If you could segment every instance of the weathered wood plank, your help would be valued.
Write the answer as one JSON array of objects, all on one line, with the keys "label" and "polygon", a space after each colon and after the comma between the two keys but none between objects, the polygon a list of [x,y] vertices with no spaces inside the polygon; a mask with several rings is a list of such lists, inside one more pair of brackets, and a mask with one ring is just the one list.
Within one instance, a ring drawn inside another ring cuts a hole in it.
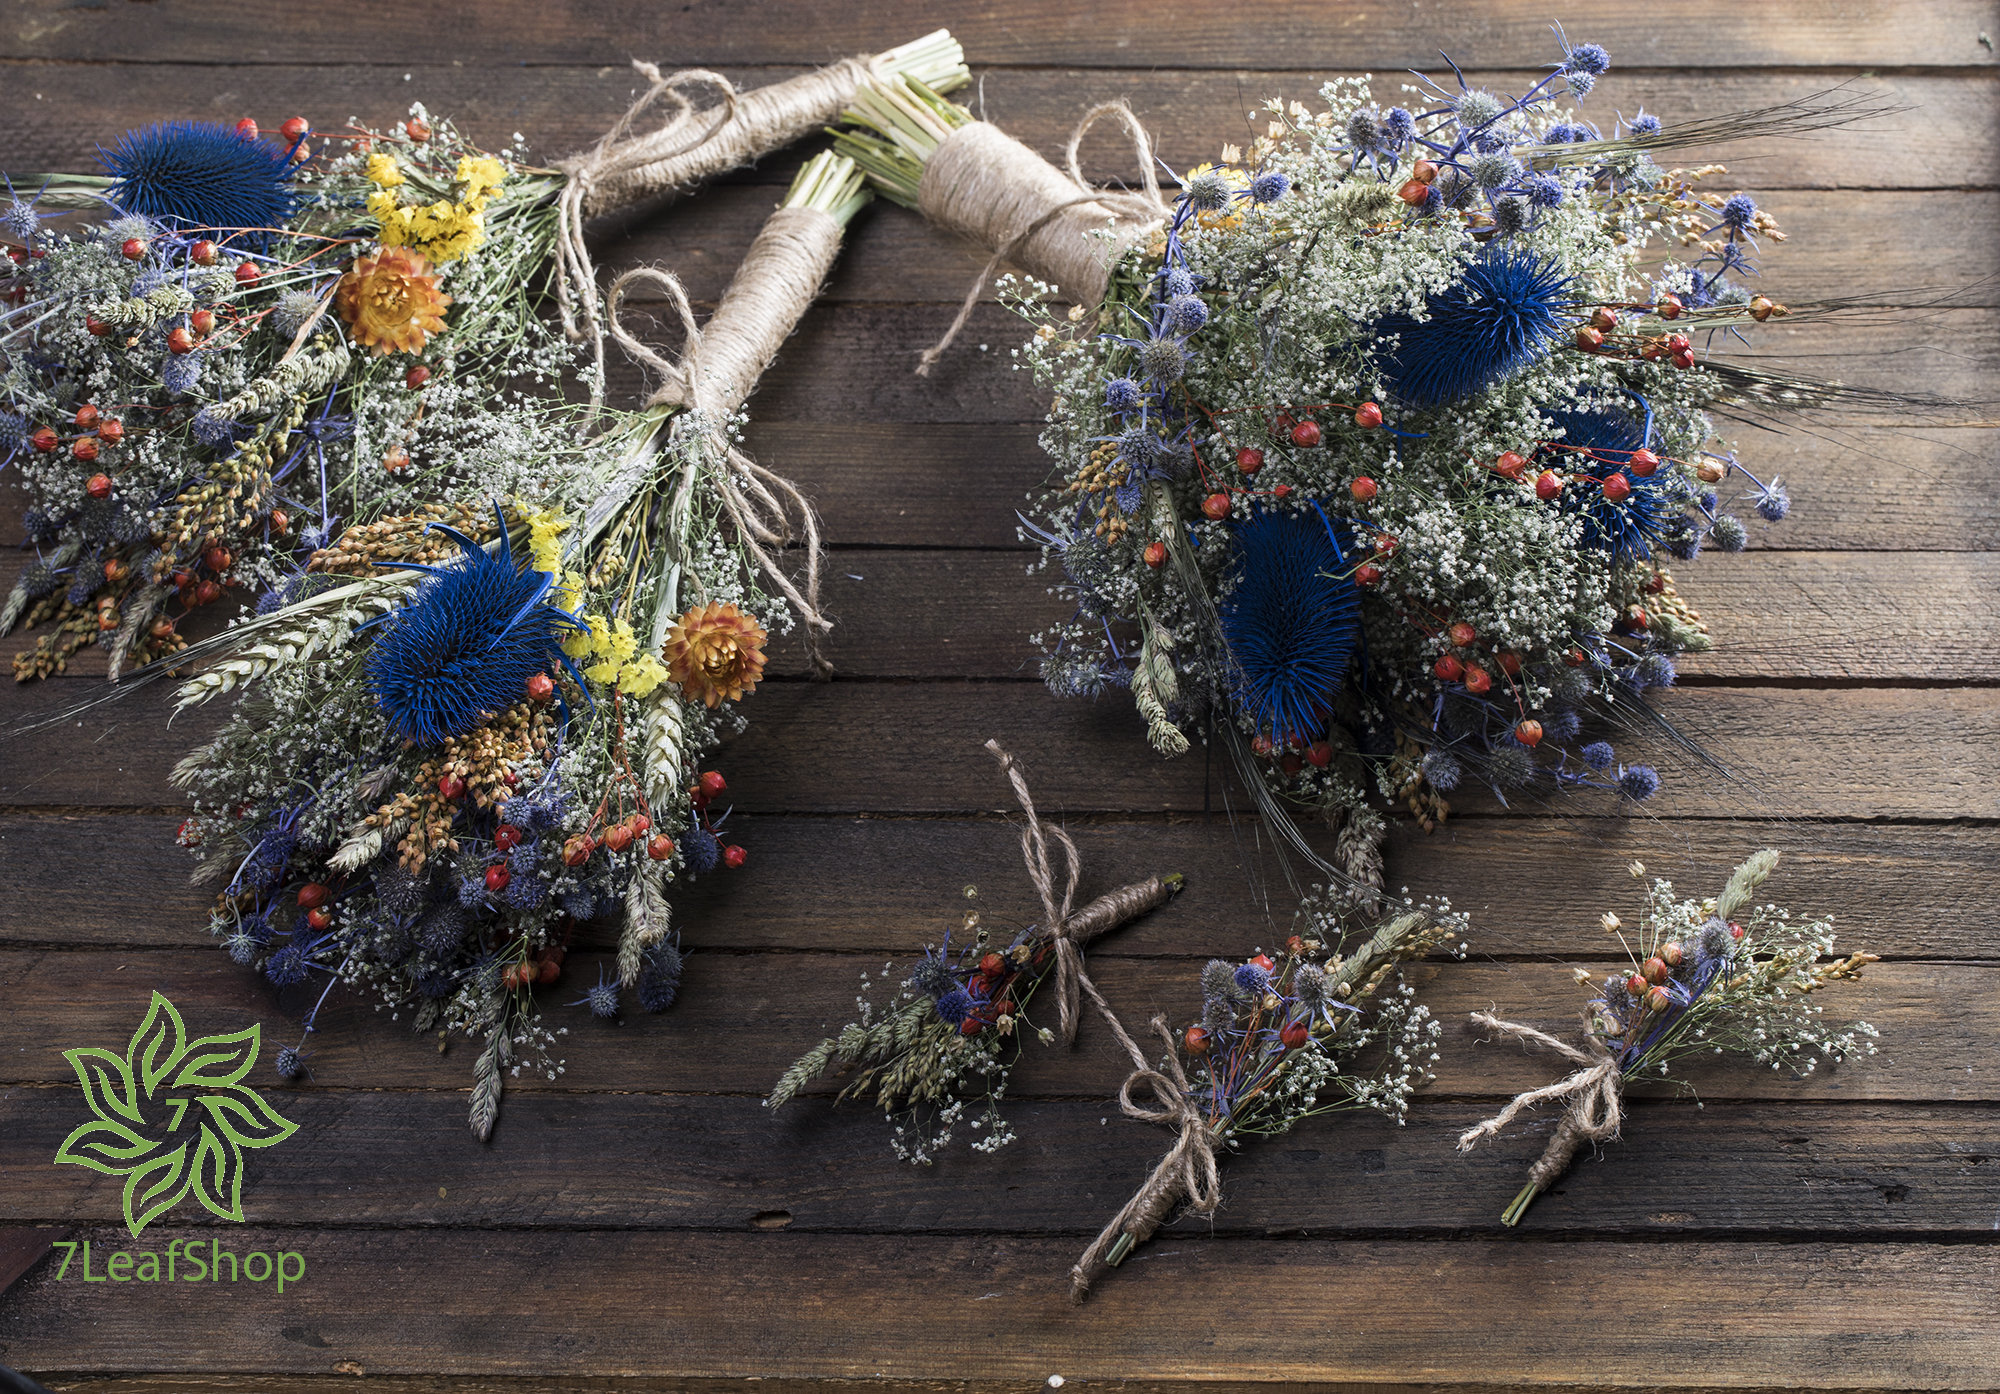
[{"label": "weathered wood plank", "polygon": [[[1008,1110],[1019,1139],[990,1157],[958,1149],[917,1171],[892,1156],[878,1118],[809,1100],[773,1121],[756,1100],[704,1097],[526,1095],[510,1106],[508,1137],[490,1149],[460,1138],[465,1100],[457,1093],[306,1090],[286,1099],[285,1115],[301,1127],[295,1140],[250,1159],[243,1198],[248,1223],[312,1231],[335,1227],[713,1230],[784,1227],[796,1232],[1090,1234],[1150,1170],[1161,1134],[1105,1112],[1101,1102],[1023,1103]],[[1627,1143],[1581,1164],[1530,1212],[1527,1229],[1550,1234],[1860,1238],[1989,1234],[2000,1143],[2000,1111],[1982,1107],[1655,1104],[1635,1103],[1626,1122]],[[1316,1120],[1229,1158],[1215,1234],[1334,1237],[1502,1234],[1499,1216],[1525,1163],[1545,1144],[1554,1115],[1523,1125],[1519,1134],[1461,1156],[1454,1139],[1490,1113],[1491,1105],[1441,1100],[1416,1109],[1404,1128],[1371,1112]],[[1,1088],[0,1223],[108,1226],[121,1219],[121,1183],[48,1163],[81,1114],[74,1089]],[[198,1212],[164,1217],[159,1228],[183,1233],[206,1219]]]},{"label": "weathered wood plank", "polygon": [[[1194,812],[1224,805],[1205,777],[1203,753],[1165,762],[1150,750],[1129,700],[1060,701],[1032,683],[917,683],[837,681],[830,684],[782,682],[762,687],[745,706],[751,728],[716,757],[745,813],[962,812],[1001,809],[1005,798],[980,747],[989,738],[1032,756],[1038,799],[1048,812]],[[1634,816],[1993,818],[2000,809],[2000,691],[1980,688],[1911,692],[1878,688],[1825,691],[1704,687],[1662,693],[1657,708],[1736,774],[1734,784],[1696,769],[1649,737],[1619,742],[1624,760],[1656,762],[1667,777],[1659,794]],[[165,776],[175,760],[222,720],[221,704],[182,715],[170,728],[163,719],[169,694],[159,686],[12,745],[0,779],[0,807],[160,808],[179,803]],[[63,709],[92,687],[80,680],[34,685],[17,696],[16,718]],[[1560,810],[1594,814],[1614,809],[1610,794],[1584,794],[1560,803]],[[1464,796],[1467,812],[1492,807],[1475,796]]]},{"label": "weathered wood plank", "polygon": [[[859,7],[830,23],[825,10],[800,0],[762,4],[755,24],[724,7],[689,5],[669,18],[605,3],[548,7],[514,1],[489,6],[475,31],[450,24],[459,13],[447,4],[356,0],[339,14],[305,15],[266,0],[219,14],[84,9],[15,0],[15,56],[146,63],[228,61],[233,64],[385,62],[384,50],[365,39],[370,33],[448,31],[467,67],[607,62],[633,51],[672,64],[818,63],[899,43],[942,24],[953,28],[975,64],[1236,67],[1273,57],[1272,35],[1284,35],[1283,55],[1310,63],[1390,70],[1433,65],[1440,47],[1462,63],[1534,68],[1550,62],[1554,48],[1543,7],[1530,0],[1510,0],[1440,13],[1288,0],[1262,8],[1253,27],[1235,6],[1211,2],[1182,6],[1168,24],[1143,3],[1080,7],[1055,0],[1026,0],[985,11],[937,0]],[[1975,38],[1992,21],[1990,7],[1975,0],[1938,0],[1916,7],[1876,0],[1830,8],[1813,0],[1773,0],[1751,15],[1721,0],[1679,6],[1671,26],[1610,0],[1587,0],[1564,17],[1572,41],[1604,43],[1620,68],[1840,66],[1987,68],[1996,60]]]},{"label": "weathered wood plank", "polygon": [[[20,1367],[71,1372],[200,1369],[321,1373],[346,1360],[371,1373],[620,1374],[670,1365],[682,1377],[918,1378],[944,1370],[989,1378],[1239,1380],[1247,1369],[1268,1380],[1429,1381],[1455,1371],[1495,1371],[1527,1382],[1572,1379],[1583,1351],[1597,1380],[1738,1387],[1792,1383],[1804,1369],[1829,1388],[1991,1389],[2000,1341],[1987,1318],[2000,1255],[1989,1246],[1715,1243],[1667,1245],[1304,1241],[1286,1244],[1191,1237],[1157,1244],[1075,1311],[1064,1289],[1077,1241],[983,1237],[912,1239],[772,1233],[720,1235],[594,1231],[554,1250],[537,1232],[319,1234],[235,1227],[214,1234],[236,1252],[296,1247],[307,1255],[308,1275],[284,1296],[242,1283],[223,1297],[138,1285],[114,1292],[54,1278],[46,1261],[0,1304],[0,1340]],[[1691,1342],[1676,1322],[1629,1318],[1657,1312],[1662,1292],[1700,1294],[1706,1339]],[[1230,1296],[1226,1309],[1186,1301],[1191,1284]],[[1325,1330],[1329,1311],[1341,1314],[1334,1338],[1274,1339],[1274,1335]],[[135,1247],[116,1230],[90,1235],[104,1249]]]},{"label": "weathered wood plank", "polygon": [[[862,975],[901,977],[913,953],[891,955],[702,953],[690,957],[681,999],[669,1012],[600,1023],[569,1003],[574,985],[595,981],[605,955],[572,955],[561,987],[545,995],[545,1023],[569,1031],[556,1050],[566,1067],[553,1082],[527,1068],[509,1090],[764,1094],[797,1057],[850,1018]],[[11,1009],[0,1039],[0,1083],[29,1084],[74,1082],[62,1049],[92,1044],[123,1045],[156,989],[178,1005],[193,1031],[235,1030],[255,1020],[272,1048],[298,1039],[297,1016],[318,997],[318,985],[279,992],[210,948],[50,952],[0,949],[0,990]],[[1688,1065],[1703,1099],[1755,1098],[1973,1103],[2000,1100],[2000,1060],[1989,1046],[2000,1026],[2000,971],[1989,964],[1900,962],[1873,966],[1864,978],[1821,1002],[1833,1020],[1867,1018],[1884,1034],[1879,1056],[1796,1080],[1734,1059]],[[1559,1078],[1559,1063],[1508,1044],[1479,1045],[1467,1014],[1491,1009],[1559,1035],[1572,1035],[1587,994],[1572,981],[1570,962],[1480,962],[1422,964],[1411,975],[1447,1031],[1434,1093],[1485,1099],[1508,1095]],[[342,991],[331,996],[309,1047],[316,1080],[328,1087],[467,1089],[472,1053],[461,1039],[444,1055],[360,997]],[[1100,1027],[1089,1025],[1076,1052],[1036,1046],[1025,1053],[1009,1096],[1109,1099],[1131,1066]],[[1171,959],[1127,958],[1096,976],[1122,1020],[1139,1027],[1157,1012],[1182,1022],[1199,1013],[1198,955]],[[1614,939],[1582,963],[1599,972],[1626,962]],[[285,1086],[260,1064],[261,1084],[273,1102],[312,1085]],[[1844,920],[1843,945],[1866,947],[1867,925]],[[1234,958],[1263,938],[1252,929],[1227,947]]]},{"label": "weathered wood plank", "polygon": [[[1390,881],[1473,914],[1481,951],[1502,956],[1595,954],[1605,945],[1595,917],[1605,908],[1627,913],[1639,894],[1625,867],[1633,856],[1686,891],[1705,890],[1752,848],[1773,845],[1786,856],[1772,895],[1804,910],[1837,912],[1848,937],[1886,956],[1978,960],[2000,957],[1994,907],[2000,903],[2000,829],[1983,826],[1741,822],[1707,820],[1551,819],[1525,815],[1452,821],[1431,835],[1406,820],[1393,824],[1387,857]],[[974,908],[996,929],[1031,923],[1037,913],[1011,830],[996,820],[738,816],[731,827],[752,855],[746,868],[675,889],[676,918],[684,943],[695,950],[839,950],[905,957]],[[208,896],[189,885],[171,816],[93,814],[0,817],[0,944],[16,947],[206,947]],[[1188,883],[1171,908],[1120,931],[1093,952],[1113,957],[1235,953],[1251,935],[1279,939],[1292,922],[1282,875],[1253,822],[1235,829],[1219,815],[1150,822],[1074,822],[1067,828],[1083,854],[1086,897],[1154,871],[1180,871]],[[121,876],[103,876],[106,857],[115,851]],[[609,948],[607,928],[584,942]],[[1256,886],[1272,888],[1267,909]]]},{"label": "weathered wood plank", "polygon": [[[10,65],[9,94],[15,94],[6,162],[8,170],[97,169],[96,147],[123,130],[175,115],[234,120],[248,113],[270,127],[299,111],[327,125],[353,118],[378,126],[401,120],[414,99],[455,120],[475,140],[496,149],[523,133],[533,158],[552,159],[593,144],[631,101],[638,82],[624,58],[650,50],[665,66],[685,58],[661,44],[627,38],[582,52],[562,66],[536,68],[529,82],[478,65],[432,66],[400,61],[393,66],[138,63],[21,62]],[[1751,189],[1967,189],[2000,186],[1999,94],[1983,77],[1912,70],[1867,75],[1774,72],[1734,61],[1718,69],[1662,73],[1615,68],[1580,111],[1602,124],[1644,108],[1670,123],[1806,98],[1839,84],[1908,110],[1849,129],[1790,140],[1675,153],[1671,162],[1690,168],[1713,157],[1730,166],[1729,178]],[[1443,31],[1410,63],[1371,64],[1349,43],[1330,50],[1296,49],[1301,66],[1287,70],[1200,71],[1186,61],[1105,69],[1066,67],[989,72],[990,58],[968,37],[968,56],[983,80],[968,102],[1044,155],[1060,153],[1079,114],[1093,102],[1124,96],[1175,169],[1218,155],[1219,146],[1263,127],[1253,114],[1271,96],[1315,102],[1323,79],[1373,67],[1382,101],[1401,101],[1402,67],[1441,71],[1436,52],[1449,38]],[[1083,154],[1085,171],[1097,179],[1128,179],[1134,174],[1129,147],[1108,136],[1091,140]],[[788,183],[802,155],[783,151],[725,183]],[[1467,82],[1501,91],[1521,91],[1539,76],[1478,66],[1467,69]],[[799,70],[728,63],[723,73],[746,88],[784,79]],[[1549,43],[1542,15],[1517,30],[1529,47]],[[1905,223],[1878,234],[1920,243],[1926,233]],[[1066,64],[1090,62],[1094,42],[1064,56]],[[1777,249],[1776,265],[1808,260],[1801,250]],[[1796,244],[1822,256],[1833,245]],[[1790,227],[1785,199],[1774,208]]]}]

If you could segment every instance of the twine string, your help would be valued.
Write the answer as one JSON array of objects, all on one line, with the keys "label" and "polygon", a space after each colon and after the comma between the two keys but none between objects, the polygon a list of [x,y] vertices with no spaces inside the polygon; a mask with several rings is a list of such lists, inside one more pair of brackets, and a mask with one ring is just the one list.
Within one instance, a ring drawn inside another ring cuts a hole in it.
[{"label": "twine string", "polygon": [[[1094,105],[1077,121],[1066,146],[1066,176],[1034,152],[988,123],[974,122],[955,131],[928,157],[919,187],[919,205],[929,219],[993,249],[942,338],[921,354],[917,375],[926,377],[965,326],[986,286],[1002,264],[1015,260],[1041,279],[1053,281],[1077,304],[1092,308],[1103,301],[1112,265],[1169,211],[1155,172],[1151,140],[1127,103],[1120,99]],[[1100,118],[1113,115],[1130,136],[1144,191],[1139,193],[1091,186],[1081,173],[1078,154],[1082,139]],[[1095,206],[1115,224],[1112,240],[1103,245],[1085,235],[1097,220],[1086,215],[1061,238],[1041,238],[1043,231],[1085,206]]]},{"label": "twine string", "polygon": [[1599,1144],[1616,1140],[1621,1129],[1624,1076],[1615,1055],[1585,1020],[1585,1051],[1524,1024],[1500,1020],[1489,1013],[1473,1013],[1471,1019],[1475,1025],[1556,1052],[1579,1067],[1559,1082],[1519,1093],[1493,1117],[1462,1133],[1457,1142],[1460,1152],[1469,1152],[1483,1139],[1499,1133],[1523,1111],[1547,1100],[1569,1099],[1568,1107],[1543,1155],[1530,1167],[1529,1180],[1537,1190],[1547,1189],[1563,1172],[1586,1143]]},{"label": "twine string", "polygon": [[[728,424],[812,300],[839,247],[839,221],[818,209],[784,208],[773,214],[742,263],[705,330],[698,325],[684,287],[676,276],[656,268],[636,268],[619,275],[606,296],[606,319],[611,336],[654,375],[657,385],[645,405],[679,405],[687,414],[677,424],[702,432],[719,468],[714,471],[718,498],[742,548],[798,615],[815,679],[828,679],[833,670],[822,643],[832,624],[822,612],[819,589],[824,550],[814,509],[793,483],[754,460],[729,439]],[[625,328],[621,311],[632,288],[644,284],[657,288],[681,323],[685,340],[677,361],[658,353]],[[795,583],[776,553],[794,540],[802,544],[804,581]],[[692,488],[697,459],[690,451],[676,493]]]}]

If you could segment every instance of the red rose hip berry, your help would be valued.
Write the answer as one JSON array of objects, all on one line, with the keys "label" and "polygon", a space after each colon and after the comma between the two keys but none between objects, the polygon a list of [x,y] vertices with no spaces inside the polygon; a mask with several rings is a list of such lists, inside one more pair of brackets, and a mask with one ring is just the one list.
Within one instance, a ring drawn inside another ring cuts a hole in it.
[{"label": "red rose hip berry", "polygon": [[1308,420],[1297,423],[1291,428],[1290,437],[1294,445],[1304,448],[1317,447],[1321,442],[1322,436],[1321,429],[1316,422]]},{"label": "red rose hip berry", "polygon": [[730,869],[740,869],[747,861],[747,850],[739,845],[732,845],[725,848],[723,854],[724,865]]},{"label": "red rose hip berry", "polygon": [[1379,491],[1377,483],[1370,476],[1360,476],[1350,484],[1350,495],[1358,502],[1365,504],[1375,499]]},{"label": "red rose hip berry", "polygon": [[1355,424],[1364,429],[1372,429],[1381,425],[1383,420],[1383,414],[1378,404],[1371,401],[1362,404],[1354,413]]},{"label": "red rose hip berry", "polygon": [[1216,492],[1204,498],[1201,504],[1201,512],[1211,520],[1218,521],[1229,516],[1231,505],[1229,497],[1226,493]]}]

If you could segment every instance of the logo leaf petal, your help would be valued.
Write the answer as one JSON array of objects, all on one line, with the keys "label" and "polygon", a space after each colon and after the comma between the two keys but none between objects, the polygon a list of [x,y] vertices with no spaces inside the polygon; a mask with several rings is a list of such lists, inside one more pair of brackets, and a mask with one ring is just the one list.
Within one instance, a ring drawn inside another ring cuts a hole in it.
[{"label": "logo leaf petal", "polygon": [[255,1024],[243,1030],[227,1034],[201,1037],[188,1044],[173,1082],[173,1088],[226,1088],[239,1084],[249,1073],[256,1060],[260,1046],[260,1026]]},{"label": "logo leaf petal", "polygon": [[142,1166],[147,1155],[161,1144],[145,1138],[121,1122],[101,1118],[79,1126],[66,1137],[56,1154],[55,1163],[80,1165],[107,1175],[126,1175]]},{"label": "logo leaf petal", "polygon": [[121,1117],[132,1123],[143,1123],[131,1067],[127,1059],[97,1047],[84,1047],[66,1051],[65,1055],[76,1072],[91,1112],[108,1121]]},{"label": "logo leaf petal", "polygon": [[128,1178],[124,1191],[124,1209],[130,1232],[135,1239],[154,1220],[184,1198],[192,1183],[187,1143],[170,1152],[159,1156],[133,1171]]},{"label": "logo leaf petal", "polygon": [[235,1086],[201,1095],[198,1101],[208,1114],[209,1125],[237,1146],[255,1149],[270,1147],[292,1135],[298,1128],[297,1124],[283,1118],[261,1096],[250,1090]]},{"label": "logo leaf petal", "polygon": [[127,1059],[147,1098],[151,1097],[160,1082],[172,1072],[186,1051],[186,1030],[180,1014],[170,1001],[155,990],[146,1015],[128,1045]]},{"label": "logo leaf petal", "polygon": [[243,1161],[240,1149],[205,1123],[200,1130],[200,1139],[190,1172],[192,1187],[201,1204],[217,1217],[238,1222],[244,1221],[240,1198],[243,1170]]}]

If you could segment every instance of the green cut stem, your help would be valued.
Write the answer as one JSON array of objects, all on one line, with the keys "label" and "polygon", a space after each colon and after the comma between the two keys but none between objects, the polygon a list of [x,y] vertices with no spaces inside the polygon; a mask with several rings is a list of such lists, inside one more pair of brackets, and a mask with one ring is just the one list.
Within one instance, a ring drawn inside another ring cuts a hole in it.
[{"label": "green cut stem", "polygon": [[810,159],[796,176],[780,207],[818,209],[834,217],[843,227],[874,197],[854,159],[831,151],[824,151]]},{"label": "green cut stem", "polygon": [[836,149],[851,159],[886,197],[907,207],[916,207],[925,162],[942,142],[975,119],[970,111],[942,97],[936,89],[904,74],[867,81],[843,115],[844,127],[832,130]]},{"label": "green cut stem", "polygon": [[1501,1221],[1504,1226],[1511,1227],[1517,1225],[1535,1198],[1539,1195],[1541,1188],[1537,1183],[1531,1181],[1521,1189],[1513,1201],[1502,1214]]},{"label": "green cut stem", "polygon": [[913,79],[935,92],[951,91],[971,81],[962,47],[948,29],[941,28],[918,39],[883,52],[876,59],[880,67]]}]

